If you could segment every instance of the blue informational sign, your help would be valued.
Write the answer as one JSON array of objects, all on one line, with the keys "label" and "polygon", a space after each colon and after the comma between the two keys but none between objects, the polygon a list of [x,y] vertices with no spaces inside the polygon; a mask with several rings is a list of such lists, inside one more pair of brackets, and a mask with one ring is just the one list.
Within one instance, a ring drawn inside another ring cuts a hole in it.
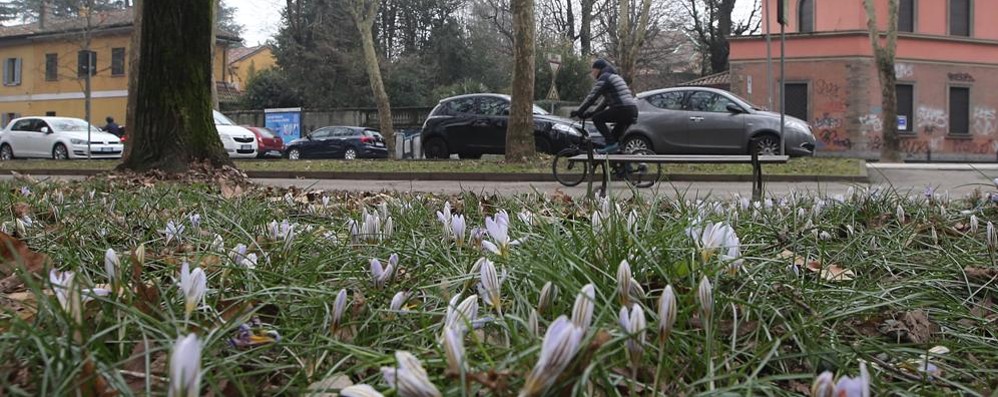
[{"label": "blue informational sign", "polygon": [[908,129],[908,120],[907,116],[903,115],[898,115],[898,130],[901,131],[907,131]]},{"label": "blue informational sign", "polygon": [[286,108],[282,109],[265,109],[265,127],[273,131],[281,137],[285,144],[301,137],[301,108]]}]

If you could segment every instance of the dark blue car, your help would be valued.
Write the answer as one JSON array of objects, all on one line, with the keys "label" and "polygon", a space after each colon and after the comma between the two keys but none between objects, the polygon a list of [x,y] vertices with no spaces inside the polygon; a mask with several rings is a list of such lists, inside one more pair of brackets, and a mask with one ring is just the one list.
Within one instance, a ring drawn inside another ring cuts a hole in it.
[{"label": "dark blue car", "polygon": [[387,158],[388,156],[385,140],[379,132],[373,129],[361,127],[330,126],[317,129],[302,138],[294,140],[287,145],[285,152],[286,157],[291,160],[308,159],[345,159],[349,160],[361,158]]}]

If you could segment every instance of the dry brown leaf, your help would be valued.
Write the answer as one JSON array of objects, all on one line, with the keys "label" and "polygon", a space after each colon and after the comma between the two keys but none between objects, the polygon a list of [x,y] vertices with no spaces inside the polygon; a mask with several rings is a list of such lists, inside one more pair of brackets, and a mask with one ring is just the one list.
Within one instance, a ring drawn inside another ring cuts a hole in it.
[{"label": "dry brown leaf", "polygon": [[48,256],[35,252],[29,249],[25,243],[5,233],[0,232],[0,258],[2,258],[2,262],[0,262],[0,273],[7,277],[0,281],[0,292],[7,292],[24,283],[14,272],[17,267],[22,266],[30,274],[42,274],[48,263]]},{"label": "dry brown leaf", "polygon": [[237,184],[230,184],[223,181],[220,185],[221,191],[221,195],[224,199],[228,199],[237,198],[243,196],[244,194],[242,187]]},{"label": "dry brown leaf", "polygon": [[924,343],[930,340],[933,334],[939,331],[939,327],[930,321],[925,310],[920,309],[908,312],[904,314],[902,320],[907,328],[909,340],[914,343]]},{"label": "dry brown leaf", "polygon": [[995,277],[998,277],[998,268],[983,268],[967,266],[964,270],[968,278],[980,280],[988,280]]},{"label": "dry brown leaf", "polygon": [[828,281],[848,281],[853,280],[857,275],[852,271],[835,264],[824,265],[818,261],[809,261],[806,266],[808,270],[819,273],[822,278]]}]

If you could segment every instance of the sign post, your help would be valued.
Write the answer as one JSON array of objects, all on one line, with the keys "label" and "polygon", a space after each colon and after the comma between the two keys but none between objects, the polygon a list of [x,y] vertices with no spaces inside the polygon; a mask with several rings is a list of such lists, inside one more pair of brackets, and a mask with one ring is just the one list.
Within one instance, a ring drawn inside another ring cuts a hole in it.
[{"label": "sign post", "polygon": [[[555,101],[559,100],[559,95],[556,86],[557,76],[560,69],[562,59],[561,55],[557,54],[549,53],[548,56],[548,62],[552,72],[551,87],[547,95],[547,99]],[[552,103],[552,114],[554,109],[553,110],[554,105]]]},{"label": "sign post", "polygon": [[265,127],[279,134],[282,139],[286,144],[301,137],[301,108],[282,108],[278,109],[265,109]]}]

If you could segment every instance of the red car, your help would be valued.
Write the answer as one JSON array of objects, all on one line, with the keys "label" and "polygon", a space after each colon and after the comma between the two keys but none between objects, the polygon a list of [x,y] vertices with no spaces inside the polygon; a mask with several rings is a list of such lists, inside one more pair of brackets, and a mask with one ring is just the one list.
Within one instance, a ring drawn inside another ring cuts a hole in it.
[{"label": "red car", "polygon": [[258,145],[258,158],[273,157],[282,157],[285,148],[283,140],[272,131],[265,127],[243,126],[254,133],[257,139]]}]

